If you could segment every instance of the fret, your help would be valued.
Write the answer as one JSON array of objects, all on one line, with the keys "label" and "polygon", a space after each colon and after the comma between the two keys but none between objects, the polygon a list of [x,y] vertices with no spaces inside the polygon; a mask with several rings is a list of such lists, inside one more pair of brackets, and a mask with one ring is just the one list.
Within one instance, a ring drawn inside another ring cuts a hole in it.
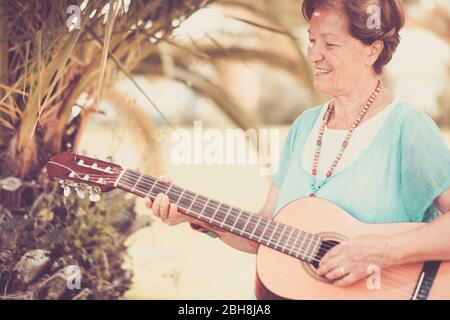
[{"label": "fret", "polygon": [[291,233],[290,231],[289,235],[284,243],[284,248],[282,246],[282,252],[283,250],[283,249],[286,250],[286,248],[289,244],[289,240],[294,230],[295,229],[291,227]]},{"label": "fret", "polygon": [[165,195],[169,195],[170,191],[170,190],[174,185],[171,183],[167,189],[165,193],[167,194]]},{"label": "fret", "polygon": [[130,190],[130,184],[135,180],[134,175],[138,176],[140,173],[131,169],[126,169],[122,177],[122,179],[126,182],[128,190]]},{"label": "fret", "polygon": [[232,226],[230,231],[232,232],[234,229],[236,225],[239,220],[239,219],[243,212],[242,208],[239,212],[239,213],[233,225],[234,226]]},{"label": "fret", "polygon": [[178,207],[179,200],[180,201],[182,199],[183,195],[186,190],[184,188],[178,199],[175,203]]},{"label": "fret", "polygon": [[197,196],[196,194],[190,205],[186,211],[187,212],[188,212],[194,203],[194,202],[197,197]]},{"label": "fret", "polygon": [[279,224],[279,223],[275,221],[276,225],[272,232],[272,233],[268,241],[268,244],[270,244],[273,237],[275,233],[277,228],[278,228]]},{"label": "fret", "polygon": [[283,225],[283,229],[280,234],[278,238],[278,240],[275,246],[274,245],[274,249],[276,249],[283,235],[284,230],[286,229],[286,225],[284,223]]},{"label": "fret", "polygon": [[[315,253],[317,245],[320,244],[321,240],[320,242],[320,237],[316,236],[315,237],[317,240],[313,247],[312,248],[311,255],[311,259],[312,261],[315,256]],[[320,246],[319,247],[320,249]]]},{"label": "fret", "polygon": [[215,216],[215,221],[217,224],[217,226],[220,226],[220,223],[224,222],[224,218],[226,217],[226,213],[232,208],[228,205],[223,203],[222,204],[217,212]]},{"label": "fret", "polygon": [[[254,215],[250,215],[250,220],[249,220],[247,225],[245,229],[244,230],[247,234],[251,236],[255,230],[256,224],[253,219],[255,216]],[[256,219],[256,223],[258,220],[260,219]]]},{"label": "fret", "polygon": [[297,232],[297,234],[295,238],[292,246],[290,250],[289,255],[292,255],[292,250],[295,249],[295,246],[297,242],[299,236],[301,232],[301,231],[296,230]]},{"label": "fret", "polygon": [[152,189],[153,192],[154,190],[154,194],[155,198],[159,193],[161,193],[165,194],[165,192],[167,189],[167,185],[161,182],[157,181],[155,185]]},{"label": "fret", "polygon": [[204,206],[205,207],[201,210],[200,214],[200,217],[204,216],[203,215],[204,210],[207,208],[208,202],[210,201],[208,198]]},{"label": "fret", "polygon": [[132,194],[135,189],[138,183],[143,176],[143,174],[140,174],[138,178],[134,184],[132,189],[131,190]]},{"label": "fret", "polygon": [[127,169],[122,169],[121,173],[119,175],[116,180],[114,184],[114,186],[116,189],[119,184],[120,180]]},{"label": "fret", "polygon": [[141,175],[143,176],[139,178],[138,179],[135,184],[134,189],[137,192],[143,197],[147,197],[148,185],[151,185],[151,183],[146,182],[146,177],[145,175]]},{"label": "fret", "polygon": [[299,259],[300,258],[303,259],[303,260],[305,259],[301,257],[301,256],[303,253],[301,252],[303,247],[303,244],[308,237],[308,234],[302,231],[301,232],[301,233],[305,233],[307,235],[305,236],[304,234],[302,240],[298,249],[296,249],[296,256],[300,255]]},{"label": "fret", "polygon": [[258,226],[258,225],[262,218],[261,214],[259,217],[259,218],[255,224],[255,225],[252,232],[249,237],[251,239],[255,232]]},{"label": "fret", "polygon": [[231,205],[230,208],[228,212],[227,212],[225,216],[222,220],[221,225],[220,223],[220,228],[221,226],[222,228],[225,223],[225,221],[232,209]]},{"label": "fret", "polygon": [[210,219],[209,223],[212,223],[214,219],[214,218],[218,211],[220,206],[222,205],[222,202],[219,202],[217,207],[214,212],[211,218]]},{"label": "fret", "polygon": [[311,238],[308,243],[307,241],[309,240],[307,240],[305,243],[306,245],[305,249],[302,249],[303,253],[302,252],[303,258],[303,260],[307,260],[306,259],[308,253],[308,249],[311,244],[313,240],[314,239],[312,235],[308,233],[309,234],[305,237],[308,239],[309,239],[310,235],[311,237]]},{"label": "fret", "polygon": [[191,201],[193,200],[191,200],[195,195],[195,193],[193,193],[187,190],[184,190],[184,194],[183,198],[180,198],[179,201],[180,207],[182,207],[185,211],[186,214],[187,212],[187,208],[192,204]]},{"label": "fret", "polygon": [[306,248],[306,252],[305,259],[307,259],[310,254],[311,247],[315,247],[312,245],[316,242],[313,241],[317,238],[312,234],[311,235],[311,241],[309,243],[308,247]]},{"label": "fret", "polygon": [[270,220],[265,218],[264,216],[260,215],[261,218],[259,220],[255,229],[254,235],[256,239],[260,240],[262,236],[267,227],[270,223]]},{"label": "fret", "polygon": [[225,219],[225,221],[224,225],[225,225],[230,228],[236,223],[236,218],[239,213],[239,209],[232,207],[230,212],[228,214]]},{"label": "fret", "polygon": [[132,190],[131,189],[131,185],[134,183],[135,179],[132,174],[133,174],[132,170],[131,169],[127,169],[125,173],[123,175],[121,179],[121,183],[124,188],[128,191]]},{"label": "fret", "polygon": [[241,235],[240,233],[241,237],[245,232],[245,230],[252,217],[252,216],[250,213],[246,223],[241,231]]},{"label": "fret", "polygon": [[201,219],[202,215],[201,214],[205,208],[207,198],[204,197],[198,194],[197,194],[196,198],[195,198],[191,207],[190,208],[191,211],[195,213],[197,218]]},{"label": "fret", "polygon": [[146,195],[146,197],[150,197],[148,196],[152,193],[151,192],[156,184],[157,182],[157,180],[155,179],[151,187]]},{"label": "fret", "polygon": [[168,189],[167,188],[166,194],[169,198],[169,200],[170,202],[175,204],[178,205],[178,203],[183,193],[183,189],[174,184],[171,184]]},{"label": "fret", "polygon": [[258,240],[258,242],[262,242],[263,235],[264,235],[269,225],[271,225],[271,221],[269,219],[268,222],[265,227]]}]

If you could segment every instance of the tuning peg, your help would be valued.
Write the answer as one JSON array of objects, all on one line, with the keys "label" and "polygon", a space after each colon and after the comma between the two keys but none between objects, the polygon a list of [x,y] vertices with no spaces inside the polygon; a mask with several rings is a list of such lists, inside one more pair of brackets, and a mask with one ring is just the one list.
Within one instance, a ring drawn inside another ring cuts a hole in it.
[{"label": "tuning peg", "polygon": [[101,198],[100,193],[100,189],[97,187],[89,187],[89,197],[90,201],[96,202],[100,200]]},{"label": "tuning peg", "polygon": [[61,187],[64,191],[63,192],[64,196],[67,197],[70,195],[71,190],[69,186],[68,186],[66,182],[59,182],[61,183]]},{"label": "tuning peg", "polygon": [[66,186],[64,188],[64,196],[67,197],[69,196],[71,191],[70,187]]},{"label": "tuning peg", "polygon": [[90,193],[89,197],[90,201],[95,202],[99,201],[101,198],[101,196],[97,193]]},{"label": "tuning peg", "polygon": [[77,185],[75,188],[76,192],[80,199],[84,199],[86,196],[86,191],[84,187],[80,185]]}]

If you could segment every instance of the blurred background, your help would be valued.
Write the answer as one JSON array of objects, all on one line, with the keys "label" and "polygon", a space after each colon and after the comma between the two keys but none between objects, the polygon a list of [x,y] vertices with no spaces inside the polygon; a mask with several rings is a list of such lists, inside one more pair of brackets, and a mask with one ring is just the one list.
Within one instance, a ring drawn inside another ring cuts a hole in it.
[{"label": "blurred background", "polygon": [[[202,121],[203,129],[277,129],[277,146],[281,147],[290,124],[304,111],[329,99],[313,90],[311,66],[306,61],[307,23],[301,15],[301,0],[143,1],[78,1],[81,16],[67,24],[69,2],[31,1],[3,2],[0,13],[9,22],[0,28],[1,48],[0,77],[2,181],[10,187],[2,190],[2,205],[13,216],[26,212],[31,219],[42,220],[42,210],[53,215],[44,219],[45,227],[39,230],[45,233],[53,223],[76,239],[81,231],[66,231],[69,211],[66,199],[61,201],[67,215],[59,218],[47,200],[36,204],[38,194],[55,193],[58,189],[27,187],[33,181],[43,185],[42,171],[47,156],[63,150],[69,150],[113,161],[157,177],[162,174],[169,176],[180,186],[249,211],[258,211],[263,204],[270,182],[270,176],[261,174],[260,164],[178,164],[173,161],[172,151],[177,142],[171,138],[175,128],[193,132],[194,121]],[[88,291],[75,297],[100,298],[123,297],[127,299],[247,299],[251,296],[255,269],[255,257],[232,249],[218,240],[193,231],[186,225],[168,227],[153,219],[140,198],[134,204],[131,227],[124,233],[115,226],[117,247],[105,241],[82,240],[78,247],[66,242],[62,249],[47,243],[42,244],[53,266],[55,250],[62,258],[73,257],[88,274],[96,274],[98,278],[89,277]],[[450,146],[450,0],[410,0],[405,2],[407,18],[399,48],[383,76],[384,83],[398,96],[430,114],[439,125],[446,140]],[[48,281],[34,286],[32,281],[4,289],[10,283],[0,277],[0,287],[9,292],[11,298],[20,298],[26,292],[33,292],[32,297],[51,298]],[[22,255],[37,247],[27,238],[19,251],[4,256],[4,274],[16,267]],[[125,281],[115,287],[111,284],[114,272],[105,275],[97,271],[106,265],[120,270]],[[0,252],[13,251],[5,236]],[[67,292],[55,297],[74,298]],[[120,258],[111,255],[119,246]],[[249,142],[251,153],[258,150]],[[107,293],[106,287],[121,294]],[[87,211],[91,210],[85,203],[79,203]],[[103,212],[110,210],[108,201]],[[18,179],[16,189],[12,177]]]}]

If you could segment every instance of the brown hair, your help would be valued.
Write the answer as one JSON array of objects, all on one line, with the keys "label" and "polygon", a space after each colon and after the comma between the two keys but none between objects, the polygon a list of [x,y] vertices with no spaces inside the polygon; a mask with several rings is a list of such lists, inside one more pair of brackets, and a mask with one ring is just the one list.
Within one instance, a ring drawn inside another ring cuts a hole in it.
[{"label": "brown hair", "polygon": [[[364,44],[369,45],[378,40],[384,41],[384,48],[374,65],[374,69],[377,74],[381,74],[385,65],[390,61],[400,41],[399,31],[404,26],[404,17],[403,6],[400,0],[304,0],[302,6],[302,12],[305,19],[309,22],[315,10],[319,8],[331,8],[341,10],[347,17],[350,34]],[[368,20],[372,14],[367,12],[370,5],[375,5],[380,8],[381,22],[381,29],[370,29],[367,24]]]}]

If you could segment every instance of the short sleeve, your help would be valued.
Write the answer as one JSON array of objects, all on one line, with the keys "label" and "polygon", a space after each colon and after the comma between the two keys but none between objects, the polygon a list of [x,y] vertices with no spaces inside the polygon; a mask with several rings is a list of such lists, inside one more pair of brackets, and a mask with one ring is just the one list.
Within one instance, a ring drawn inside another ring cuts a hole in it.
[{"label": "short sleeve", "polygon": [[283,144],[276,171],[272,176],[272,182],[279,188],[281,188],[292,157],[295,146],[296,141],[300,131],[300,124],[301,116],[299,116],[294,122],[290,128],[288,133]]},{"label": "short sleeve", "polygon": [[401,143],[401,185],[403,198],[407,212],[410,217],[411,221],[426,221],[431,220],[437,211],[433,203],[434,199],[443,193],[450,185],[450,151],[443,138],[443,136],[436,124],[425,112],[415,110],[407,116],[402,126]]}]

